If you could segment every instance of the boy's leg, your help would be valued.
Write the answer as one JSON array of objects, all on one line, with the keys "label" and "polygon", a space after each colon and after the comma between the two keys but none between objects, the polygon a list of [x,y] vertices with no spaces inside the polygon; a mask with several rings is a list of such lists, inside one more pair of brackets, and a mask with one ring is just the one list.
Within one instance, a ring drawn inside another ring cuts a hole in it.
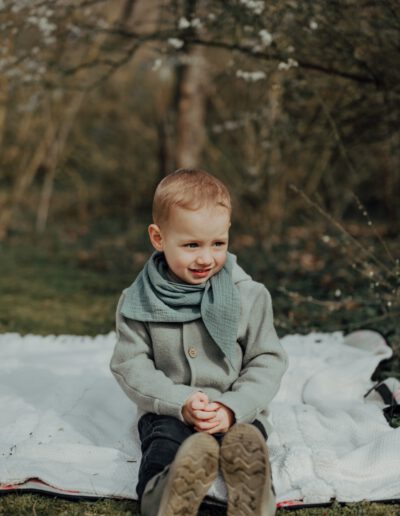
[{"label": "boy's leg", "polygon": [[139,431],[142,441],[143,456],[139,474],[139,481],[137,490],[141,503],[141,512],[143,516],[161,516],[195,515],[210,486],[218,474],[219,446],[216,440],[208,434],[196,433],[189,427],[176,419],[148,414],[139,421]]},{"label": "boy's leg", "polygon": [[138,482],[136,489],[140,501],[147,483],[151,479],[164,470],[164,468],[172,463],[179,448],[183,441],[184,441],[193,434],[194,430],[190,427],[177,419],[169,416],[162,416],[151,413],[148,413],[141,417],[138,424],[139,435],[141,440],[142,459],[139,467]]},{"label": "boy's leg", "polygon": [[222,441],[220,455],[221,470],[227,486],[228,494],[228,516],[273,516],[276,511],[275,495],[272,483],[272,479],[267,446],[263,435],[256,425],[248,424],[235,424],[227,433]]},{"label": "boy's leg", "polygon": [[155,483],[149,482],[149,489],[146,487],[142,500],[141,508],[142,516],[197,516],[200,505],[218,474],[219,452],[219,444],[213,437],[205,433],[196,433],[182,443],[172,464],[167,468],[155,479]]}]

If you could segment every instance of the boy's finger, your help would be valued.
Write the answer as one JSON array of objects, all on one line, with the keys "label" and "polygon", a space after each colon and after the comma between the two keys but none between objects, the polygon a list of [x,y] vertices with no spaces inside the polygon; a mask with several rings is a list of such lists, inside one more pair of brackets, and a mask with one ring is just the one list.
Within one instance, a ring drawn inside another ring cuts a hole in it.
[{"label": "boy's finger", "polygon": [[196,430],[199,431],[208,431],[220,425],[220,423],[218,420],[215,420],[211,421],[200,421],[196,422],[195,427]]},{"label": "boy's finger", "polygon": [[219,424],[219,425],[208,430],[207,429],[207,433],[211,434],[220,433],[226,433],[227,429],[221,424]]},{"label": "boy's finger", "polygon": [[199,401],[202,403],[206,404],[209,402],[209,398],[208,398],[207,394],[206,394],[202,392],[198,391],[195,396],[195,401]]},{"label": "boy's finger", "polygon": [[214,416],[212,418],[206,419],[196,419],[195,424],[196,425],[204,425],[204,427],[212,427],[218,424],[218,425],[222,423],[221,422],[220,419]]},{"label": "boy's finger", "polygon": [[216,416],[215,412],[208,412],[200,410],[197,410],[193,411],[193,417],[200,420],[209,420],[215,418]]},{"label": "boy's finger", "polygon": [[192,410],[204,410],[207,405],[202,401],[196,400],[191,403]]},{"label": "boy's finger", "polygon": [[212,402],[206,405],[203,410],[208,411],[214,411],[214,412],[221,408],[221,407],[218,403]]}]

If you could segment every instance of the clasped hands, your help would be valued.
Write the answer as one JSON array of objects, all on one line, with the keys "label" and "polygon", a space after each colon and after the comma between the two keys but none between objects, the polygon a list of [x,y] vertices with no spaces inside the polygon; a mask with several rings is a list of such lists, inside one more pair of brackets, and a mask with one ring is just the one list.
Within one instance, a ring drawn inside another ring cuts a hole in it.
[{"label": "clasped hands", "polygon": [[182,409],[182,415],[186,423],[193,426],[196,431],[212,434],[220,432],[224,433],[227,432],[234,422],[234,415],[231,409],[220,403],[216,402],[210,402],[208,396],[202,392],[195,392],[187,399]]}]

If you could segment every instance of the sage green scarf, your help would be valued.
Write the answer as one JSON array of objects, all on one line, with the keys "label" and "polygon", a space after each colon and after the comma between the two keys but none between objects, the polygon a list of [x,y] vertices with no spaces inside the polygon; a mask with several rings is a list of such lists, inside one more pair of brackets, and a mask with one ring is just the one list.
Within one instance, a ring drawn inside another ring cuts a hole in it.
[{"label": "sage green scarf", "polygon": [[168,267],[163,253],[155,252],[148,261],[132,285],[127,289],[121,310],[122,315],[133,320],[152,322],[187,322],[202,318],[205,325],[210,335],[222,352],[232,364],[233,363],[240,313],[240,302],[239,291],[232,279],[232,270],[235,260],[233,255],[228,253],[227,261],[222,269],[205,283],[195,285],[173,281],[168,273]]}]

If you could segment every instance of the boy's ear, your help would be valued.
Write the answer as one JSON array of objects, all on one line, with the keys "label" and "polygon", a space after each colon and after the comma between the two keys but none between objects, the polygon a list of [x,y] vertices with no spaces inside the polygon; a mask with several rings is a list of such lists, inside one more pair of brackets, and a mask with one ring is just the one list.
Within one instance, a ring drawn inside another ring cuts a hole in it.
[{"label": "boy's ear", "polygon": [[162,236],[161,231],[158,225],[154,224],[150,224],[148,228],[148,229],[150,240],[154,248],[158,251],[163,251],[163,240]]}]

